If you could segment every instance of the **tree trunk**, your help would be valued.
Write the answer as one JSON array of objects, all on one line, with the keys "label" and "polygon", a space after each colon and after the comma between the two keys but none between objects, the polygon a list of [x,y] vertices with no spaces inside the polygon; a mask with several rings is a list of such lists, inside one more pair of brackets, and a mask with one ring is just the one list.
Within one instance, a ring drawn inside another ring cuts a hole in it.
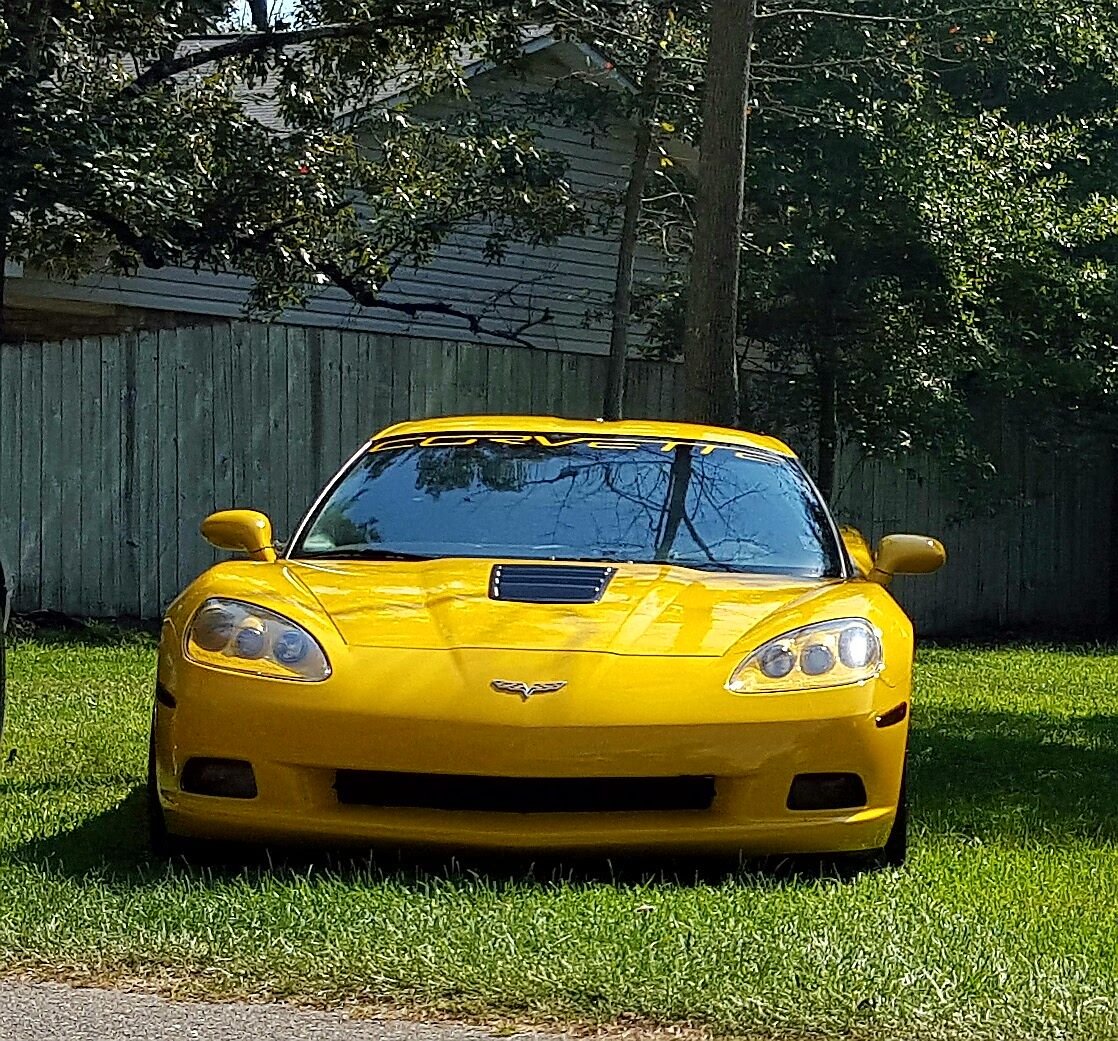
[{"label": "tree trunk", "polygon": [[0,345],[5,341],[7,312],[6,307],[6,292],[7,280],[6,269],[8,248],[7,250],[8,231],[3,214],[0,214]]},{"label": "tree trunk", "polygon": [[[4,342],[6,330],[6,293],[7,283],[6,270],[8,258],[13,206],[14,176],[13,164],[8,157],[15,156],[18,145],[14,130],[13,107],[13,97],[14,87],[9,82],[0,88],[0,343]],[[9,52],[0,53],[0,62],[8,57]]]},{"label": "tree trunk", "polygon": [[612,325],[603,417],[607,421],[620,420],[623,415],[628,340],[632,309],[632,292],[639,225],[653,141],[653,126],[660,87],[663,58],[660,42],[667,29],[667,9],[661,5],[660,15],[653,27],[653,34],[637,104],[639,123],[636,134],[631,171],[626,192],[612,307]]},{"label": "tree trunk", "polygon": [[736,346],[739,277],[746,150],[747,113],[751,76],[751,49],[756,26],[757,0],[713,0],[696,205],[696,231],[691,266],[691,284],[684,349],[687,413],[692,420],[734,426],[740,421]]},{"label": "tree trunk", "polygon": [[249,0],[249,6],[252,20],[255,28],[261,32],[269,32],[271,28],[269,17],[269,7],[268,0]]},{"label": "tree trunk", "polygon": [[[7,329],[7,280],[6,268],[10,253],[10,244],[13,220],[12,216],[15,200],[9,190],[0,194],[0,343],[4,342]],[[5,103],[7,99],[0,95],[0,148],[6,146],[10,139],[5,130],[5,121],[11,108]],[[7,178],[10,174],[4,163],[0,159],[0,178]]]}]

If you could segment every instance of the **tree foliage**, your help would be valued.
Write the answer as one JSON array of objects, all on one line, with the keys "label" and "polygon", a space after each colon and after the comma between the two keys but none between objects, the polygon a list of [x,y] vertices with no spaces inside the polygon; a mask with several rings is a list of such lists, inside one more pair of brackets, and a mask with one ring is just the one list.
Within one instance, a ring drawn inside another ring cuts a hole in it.
[{"label": "tree foliage", "polygon": [[[1057,410],[1061,426],[1114,409],[1115,309],[1118,304],[1118,168],[1114,153],[1118,92],[1118,15],[1097,5],[1020,0],[967,7],[882,1],[826,4],[827,11],[775,0],[761,5],[747,164],[747,220],[742,242],[741,338],[766,376],[749,380],[747,414],[753,425],[779,429],[812,427],[818,431],[824,483],[836,437],[886,455],[928,451],[973,473],[984,462],[975,440],[974,401],[994,394]],[[683,279],[677,289],[652,299],[663,348],[678,350]]]},{"label": "tree foliage", "polygon": [[[437,124],[413,118],[411,108],[440,91],[464,92],[464,60],[515,56],[531,4],[452,0],[393,3],[376,0],[296,0],[284,24],[246,25],[239,4],[217,0],[118,3],[111,0],[0,0],[0,253],[70,276],[101,267],[120,272],[170,265],[246,273],[254,279],[252,305],[265,314],[299,304],[323,285],[338,285],[364,306],[390,306],[376,294],[400,263],[423,263],[457,223],[472,219],[492,228],[486,249],[495,256],[509,238],[546,239],[578,225],[582,216],[563,179],[562,161],[538,148],[532,131],[467,104],[453,120]],[[396,302],[398,309],[454,311],[442,305]],[[457,315],[476,328],[478,315]]]},{"label": "tree foliage", "polygon": [[[251,274],[254,306],[266,313],[298,304],[324,284],[340,286],[364,306],[387,306],[377,293],[399,265],[426,261],[459,221],[485,221],[493,228],[487,249],[496,258],[509,238],[549,239],[588,220],[587,199],[572,199],[559,160],[539,149],[530,128],[536,121],[562,119],[589,128],[628,117],[649,131],[640,229],[669,261],[664,280],[637,292],[640,315],[652,321],[661,353],[678,355],[694,230],[695,185],[687,155],[700,148],[710,9],[705,0],[296,0],[285,24],[237,24],[238,6],[217,0],[117,3],[106,0],[0,0],[0,251],[74,275],[102,264],[119,271],[170,264]],[[823,470],[838,438],[878,453],[932,452],[943,460],[978,465],[972,402],[991,393],[1058,410],[1064,428],[1114,411],[1118,291],[1118,9],[1088,1],[831,0],[818,9],[802,0],[760,0],[753,60],[745,218],[740,257],[739,341],[770,375],[745,381],[745,420],[778,431],[808,424],[818,431]],[[593,78],[572,77],[525,109],[464,105],[456,122],[430,125],[413,108],[441,91],[463,92],[462,53],[508,59],[528,26],[545,23],[604,52],[633,91]],[[641,94],[649,66],[656,68],[655,98]],[[382,104],[405,88],[407,103]]]}]

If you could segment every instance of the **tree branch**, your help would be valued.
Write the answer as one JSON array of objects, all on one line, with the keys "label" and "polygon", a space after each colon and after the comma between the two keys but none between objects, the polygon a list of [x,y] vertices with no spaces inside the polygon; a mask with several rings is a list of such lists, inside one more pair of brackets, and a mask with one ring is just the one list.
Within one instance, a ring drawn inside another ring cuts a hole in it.
[{"label": "tree branch", "polygon": [[1018,9],[994,4],[947,9],[934,9],[919,15],[908,16],[871,14],[827,9],[798,7],[778,9],[757,14],[758,21],[769,21],[792,16],[805,16],[857,21],[902,24],[915,24],[929,21],[934,18],[953,18],[960,15],[988,14],[992,12],[1013,13]]},{"label": "tree branch", "polygon": [[[385,300],[374,289],[358,277],[349,275],[338,265],[329,261],[320,261],[314,266],[318,272],[362,307],[391,310],[414,318],[422,314],[435,314],[464,321],[474,336],[485,336],[508,341],[533,349],[544,349],[524,336],[529,330],[554,320],[549,308],[511,328],[495,327],[485,322],[482,316],[439,302],[413,302]],[[164,255],[153,239],[136,231],[123,220],[106,211],[86,208],[85,212],[90,218],[103,226],[123,246],[134,251],[148,269],[159,270],[182,259]],[[238,242],[241,247],[264,252],[279,232],[298,223],[304,217],[300,215],[275,223],[249,236],[239,237]],[[399,258],[390,267],[390,272],[395,271],[400,262]]]},{"label": "tree branch", "polygon": [[[426,28],[447,28],[457,20],[457,13],[444,6],[408,14],[387,13],[373,21],[339,23],[295,30],[247,33],[232,40],[195,51],[158,60],[115,95],[118,102],[134,99],[157,85],[183,73],[210,63],[236,57],[240,57],[271,49],[279,50],[327,39],[368,39],[392,30]],[[513,5],[517,0],[489,0],[485,7],[488,11]]]},{"label": "tree branch", "polygon": [[142,72],[129,84],[118,92],[117,99],[123,101],[138,97],[155,86],[180,74],[210,63],[234,57],[244,56],[268,49],[281,49],[323,39],[355,38],[374,35],[371,23],[354,23],[318,27],[313,29],[247,34],[227,42],[174,57],[159,60]]},{"label": "tree branch", "polygon": [[497,328],[486,323],[480,315],[462,310],[442,302],[413,302],[386,300],[357,277],[349,275],[338,265],[331,261],[319,261],[316,265],[318,271],[334,285],[345,292],[358,304],[363,307],[391,310],[414,318],[422,314],[440,315],[464,321],[474,336],[486,336],[509,341],[533,349],[542,349],[539,345],[525,338],[527,332],[540,325],[550,323],[554,317],[549,309],[545,308],[541,314],[525,321],[510,329]]},{"label": "tree branch", "polygon": [[148,268],[155,270],[161,269],[167,265],[168,259],[158,248],[156,244],[151,238],[136,231],[123,220],[105,211],[86,207],[83,211],[86,215],[109,231],[118,242],[125,247],[134,251]]}]

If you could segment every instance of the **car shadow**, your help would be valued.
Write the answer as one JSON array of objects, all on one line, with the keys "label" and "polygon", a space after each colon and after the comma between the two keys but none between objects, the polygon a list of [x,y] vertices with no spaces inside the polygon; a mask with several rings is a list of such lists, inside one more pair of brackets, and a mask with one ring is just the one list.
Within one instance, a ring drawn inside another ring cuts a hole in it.
[{"label": "car shadow", "polygon": [[78,618],[53,610],[41,610],[12,616],[9,635],[14,639],[33,639],[36,644],[45,647],[70,647],[117,646],[139,644],[154,647],[159,635],[161,621],[120,618],[113,621]]},{"label": "car shadow", "polygon": [[[145,790],[137,786],[120,803],[73,829],[23,844],[7,855],[9,859],[75,877],[108,873],[137,885],[165,880],[169,875],[194,875],[208,879],[322,875],[356,882],[383,879],[419,886],[446,879],[479,879],[490,885],[708,885],[734,881],[777,886],[849,880],[865,870],[865,865],[847,858],[794,857],[742,860],[737,858],[478,855],[452,855],[393,848],[342,851],[317,848],[220,845],[183,857],[159,858],[149,850]],[[1118,789],[1118,716],[1062,717],[969,711],[929,710],[920,715],[910,746],[910,799],[915,844],[938,837],[968,841],[1044,842],[1056,845],[1083,839],[1109,844],[1118,839],[1118,813],[1113,796]]]},{"label": "car shadow", "polygon": [[207,843],[167,857],[153,852],[149,839],[146,790],[139,785],[114,807],[92,817],[74,829],[22,844],[7,858],[70,877],[106,876],[136,885],[158,882],[172,875],[195,876],[207,879],[297,876],[304,879],[318,875],[344,881],[389,880],[399,884],[422,886],[438,881],[475,879],[489,886],[514,885],[705,885],[750,878],[760,883],[783,884],[850,879],[865,869],[865,865],[847,858],[801,857],[758,858],[681,856],[538,855],[440,852],[408,847],[356,847],[343,849],[294,845],[268,846],[233,843]]},{"label": "car shadow", "polygon": [[1049,714],[929,709],[920,711],[910,739],[910,781],[912,818],[920,832],[985,840],[1066,842],[1085,839],[1108,844],[1118,840],[1118,716],[1104,715],[1063,717]]}]

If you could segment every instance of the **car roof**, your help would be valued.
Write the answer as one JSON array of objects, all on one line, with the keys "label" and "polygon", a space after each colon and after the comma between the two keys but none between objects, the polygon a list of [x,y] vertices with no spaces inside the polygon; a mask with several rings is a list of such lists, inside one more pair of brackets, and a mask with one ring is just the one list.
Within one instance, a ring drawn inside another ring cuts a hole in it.
[{"label": "car roof", "polygon": [[395,436],[457,432],[483,433],[492,432],[587,434],[711,442],[752,447],[789,457],[796,455],[784,442],[770,436],[710,425],[651,420],[626,420],[611,422],[583,419],[574,420],[549,416],[527,415],[464,415],[409,421],[391,425],[374,434],[374,439]]}]

